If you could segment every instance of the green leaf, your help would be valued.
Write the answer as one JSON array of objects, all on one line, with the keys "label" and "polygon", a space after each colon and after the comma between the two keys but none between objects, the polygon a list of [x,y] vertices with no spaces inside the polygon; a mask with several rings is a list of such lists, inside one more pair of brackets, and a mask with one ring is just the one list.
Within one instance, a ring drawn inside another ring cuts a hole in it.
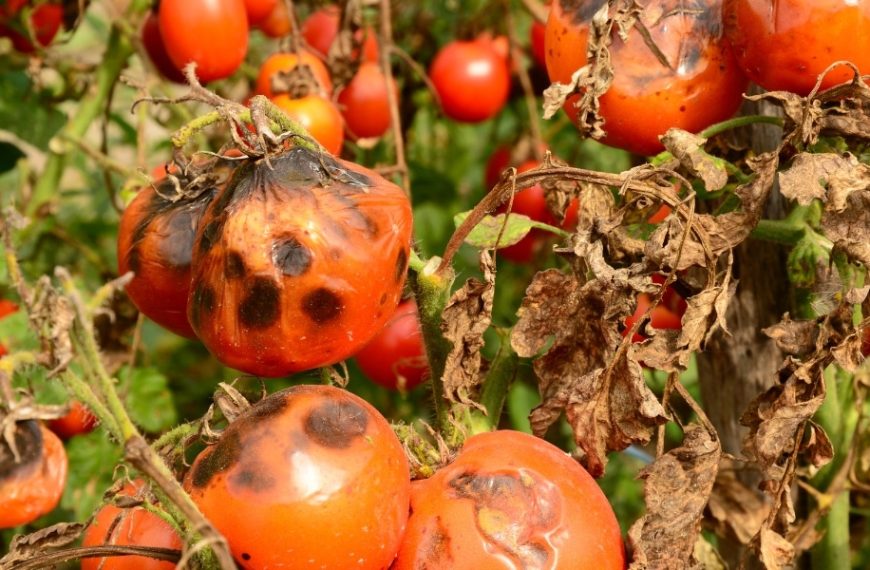
[{"label": "green leaf", "polygon": [[[539,228],[559,234],[563,233],[561,229],[533,220],[521,214],[511,213],[505,225],[505,218],[508,214],[500,214],[496,216],[485,216],[469,234],[464,241],[470,245],[480,248],[494,248],[498,243],[498,248],[502,248],[519,243],[533,228]],[[470,212],[462,212],[454,216],[454,223],[458,228],[467,217]]]},{"label": "green leaf", "polygon": [[60,129],[66,121],[65,114],[51,107],[39,99],[28,76],[24,72],[18,71],[0,73],[0,124],[6,130],[13,133],[21,139],[41,149],[46,149],[50,140]]},{"label": "green leaf", "polygon": [[111,442],[103,429],[98,428],[89,434],[74,437],[67,442],[66,447],[69,463],[67,484],[61,503],[62,507],[75,513],[74,520],[82,521],[88,518],[101,502],[103,493],[112,484],[114,468],[121,461],[121,452],[118,446]]},{"label": "green leaf", "polygon": [[168,380],[159,370],[145,367],[122,372],[121,377],[126,379],[123,389],[126,394],[126,404],[132,420],[144,430],[151,433],[158,433],[173,426],[177,423],[177,415],[172,394],[168,387]]}]

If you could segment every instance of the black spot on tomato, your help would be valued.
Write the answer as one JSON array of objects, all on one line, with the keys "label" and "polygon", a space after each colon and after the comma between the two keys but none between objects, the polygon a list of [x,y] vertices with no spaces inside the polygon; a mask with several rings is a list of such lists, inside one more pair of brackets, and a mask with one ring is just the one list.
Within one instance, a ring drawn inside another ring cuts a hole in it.
[{"label": "black spot on tomato", "polygon": [[275,267],[281,271],[285,276],[296,277],[303,275],[311,266],[313,259],[311,251],[294,236],[286,236],[274,242],[272,248],[272,259]]},{"label": "black spot on tomato", "polygon": [[233,430],[227,430],[218,442],[209,450],[204,450],[204,455],[194,468],[191,481],[194,487],[203,489],[217,475],[226,471],[237,463],[242,450],[240,438],[237,432]]},{"label": "black spot on tomato", "polygon": [[425,570],[430,562],[435,567],[451,567],[453,561],[450,551],[451,538],[448,530],[443,520],[439,515],[434,518],[433,524],[427,525],[420,546],[421,557],[416,562],[415,570]]},{"label": "black spot on tomato", "polygon": [[319,405],[310,412],[304,421],[304,431],[311,439],[323,447],[343,449],[351,446],[354,439],[365,434],[368,422],[368,416],[365,409],[353,402],[329,400]]},{"label": "black spot on tomato", "polygon": [[138,273],[140,269],[140,254],[139,249],[136,245],[129,250],[127,257],[127,261],[128,269],[134,273]]},{"label": "black spot on tomato", "polygon": [[14,434],[14,441],[21,458],[21,462],[16,462],[14,456],[5,439],[0,436],[0,481],[32,468],[38,463],[43,451],[43,436],[38,424],[34,419],[25,421],[17,422]]},{"label": "black spot on tomato", "polygon": [[247,489],[254,492],[264,492],[272,489],[275,485],[275,479],[265,472],[265,467],[256,463],[249,463],[246,461],[243,469],[232,475],[229,481],[230,483]]},{"label": "black spot on tomato", "polygon": [[686,107],[685,105],[681,105],[679,108],[680,112],[686,112]]},{"label": "black spot on tomato", "polygon": [[208,316],[215,311],[216,303],[216,295],[213,289],[206,283],[201,281],[195,286],[191,301],[190,314],[191,324],[197,327],[203,315]]},{"label": "black spot on tomato", "polygon": [[608,0],[561,0],[561,5],[563,13],[569,16],[571,22],[575,25],[591,21],[594,15]]},{"label": "black spot on tomato", "polygon": [[210,220],[203,229],[199,242],[199,251],[204,254],[211,250],[214,245],[219,241],[223,230],[224,221],[222,217]]},{"label": "black spot on tomato", "polygon": [[259,276],[252,279],[248,284],[248,291],[238,308],[238,319],[245,326],[251,328],[266,328],[272,325],[279,319],[281,311],[281,292],[276,282],[272,278]]},{"label": "black spot on tomato", "polygon": [[395,268],[395,280],[397,283],[403,281],[407,267],[408,257],[408,253],[403,249],[399,251],[397,256]]},{"label": "black spot on tomato", "polygon": [[238,251],[230,251],[226,254],[224,268],[224,273],[227,278],[230,279],[240,278],[245,276],[247,270],[245,264],[243,256]]},{"label": "black spot on tomato", "polygon": [[244,551],[241,555],[241,557],[244,561],[248,561],[251,559],[251,555],[248,553],[244,553]]},{"label": "black spot on tomato", "polygon": [[384,305],[386,303],[387,297],[386,293],[382,293],[381,297],[379,299],[379,303],[380,305]]},{"label": "black spot on tomato", "polygon": [[258,422],[279,414],[284,411],[288,404],[288,394],[284,392],[277,392],[261,400],[252,406],[245,415],[246,422],[249,418]]},{"label": "black spot on tomato", "polygon": [[343,310],[342,300],[336,293],[326,288],[322,287],[310,292],[303,297],[302,302],[302,309],[316,324],[324,324],[339,317]]}]

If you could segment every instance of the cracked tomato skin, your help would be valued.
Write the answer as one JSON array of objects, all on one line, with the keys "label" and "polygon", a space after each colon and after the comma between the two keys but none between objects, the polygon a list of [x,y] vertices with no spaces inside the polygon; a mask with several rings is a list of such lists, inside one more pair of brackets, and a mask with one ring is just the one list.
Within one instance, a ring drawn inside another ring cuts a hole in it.
[{"label": "cracked tomato skin", "polygon": [[[647,2],[643,20],[653,40],[670,63],[670,69],[662,64],[646,44],[635,27],[630,30],[627,42],[623,42],[614,31],[610,52],[615,75],[612,85],[600,99],[600,115],[605,121],[603,143],[643,155],[652,155],[664,149],[657,138],[673,126],[695,133],[712,124],[730,118],[738,108],[748,83],[738,66],[731,47],[722,33],[721,0],[698,1],[701,12],[681,13],[677,10],[683,2],[676,0],[652,0]],[[585,65],[589,23],[605,0],[561,0],[553,2],[547,25],[545,42],[547,69],[551,80],[568,84],[574,71]],[[575,123],[578,94],[566,100],[564,109]]]},{"label": "cracked tomato skin", "polygon": [[[819,75],[831,64],[839,60],[847,60],[857,65],[862,74],[870,73],[870,0],[724,0],[723,8],[727,34],[734,48],[737,59],[746,74],[756,83],[768,90],[787,90],[805,96],[813,89]],[[840,66],[825,76],[820,89],[825,89],[852,80],[854,73],[848,66]]]},{"label": "cracked tomato skin", "polygon": [[297,147],[266,160],[248,161],[238,166],[231,181],[206,210],[195,239],[193,257],[193,285],[188,307],[190,324],[208,349],[224,364],[254,375],[276,377],[331,364],[352,356],[381,329],[394,312],[402,293],[410,252],[412,220],[410,202],[400,188],[369,169],[333,157]]},{"label": "cracked tomato skin", "polygon": [[409,468],[402,446],[386,420],[370,404],[345,390],[323,385],[300,385],[275,393],[256,404],[226,429],[217,443],[200,453],[189,471],[184,484],[203,513],[227,539],[234,558],[247,570],[278,568],[341,570],[350,569],[385,570],[394,558],[407,522],[410,490]]},{"label": "cracked tomato skin", "polygon": [[57,505],[63,493],[66,482],[68,464],[66,452],[60,439],[52,432],[34,420],[18,422],[15,432],[14,438],[21,457],[21,463],[15,463],[13,454],[5,442],[0,439],[0,529],[10,528],[29,523],[53,510]]},{"label": "cracked tomato skin", "polygon": [[467,440],[454,462],[436,472],[431,478],[412,483],[411,507],[413,511],[393,570],[481,570],[544,568],[551,570],[622,570],[626,562],[619,526],[609,503],[592,477],[564,452],[543,440],[524,433],[505,430],[475,435]]}]

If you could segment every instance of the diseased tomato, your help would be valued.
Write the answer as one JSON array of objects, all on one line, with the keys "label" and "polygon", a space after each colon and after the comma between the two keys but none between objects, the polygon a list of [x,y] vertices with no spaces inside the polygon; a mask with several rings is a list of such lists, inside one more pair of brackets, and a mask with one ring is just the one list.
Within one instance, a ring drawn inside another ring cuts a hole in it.
[{"label": "diseased tomato", "polygon": [[442,48],[436,55],[430,68],[429,75],[439,97],[442,110],[446,116],[458,121],[473,123],[482,121],[493,117],[505,106],[510,90],[510,73],[507,59],[494,50],[492,38],[481,38],[474,41],[453,41]]},{"label": "diseased tomato", "polygon": [[[326,57],[338,33],[340,25],[340,12],[338,7],[334,5],[328,5],[312,13],[302,24],[302,34],[307,44],[317,52]],[[373,29],[368,28],[357,32],[356,39],[362,42],[363,56],[362,61],[377,62],[379,55],[376,33]],[[354,52],[353,57],[359,57]]]},{"label": "diseased tomato", "polygon": [[480,570],[544,568],[551,570],[622,570],[626,563],[619,525],[606,498],[590,475],[564,452],[543,440],[521,432],[497,431],[473,436],[467,440],[455,460],[429,478],[412,483],[411,505],[412,513],[393,570]]},{"label": "diseased tomato", "polygon": [[[862,74],[870,74],[870,1],[860,0],[724,0],[723,10],[727,34],[733,45],[737,60],[745,73],[756,83],[768,90],[787,90],[806,96],[813,88],[819,75],[835,61],[846,60],[856,64]],[[822,90],[852,80],[854,72],[845,65],[828,73],[822,84]]]},{"label": "diseased tomato", "polygon": [[[63,16],[63,7],[58,4],[45,3],[34,7],[30,18],[34,36],[39,45],[43,47],[50,45],[61,28]],[[36,49],[31,38],[20,31],[26,29],[25,23],[21,23],[14,28],[0,21],[0,37],[8,37],[12,42],[14,49],[22,53],[33,53]],[[6,15],[11,16],[16,15],[26,2],[14,2],[6,7]]]},{"label": "diseased tomato", "polygon": [[266,18],[258,23],[257,26],[266,36],[273,38],[280,38],[289,35],[292,30],[292,22],[284,0],[278,0],[274,8]]},{"label": "diseased tomato", "polygon": [[[664,148],[657,138],[673,126],[696,133],[711,124],[730,118],[740,105],[747,83],[722,32],[721,0],[694,1],[690,10],[681,0],[649,0],[640,19],[671,66],[663,65],[646,43],[636,27],[630,29],[627,41],[622,41],[614,29],[610,53],[615,75],[612,85],[600,99],[600,115],[605,120],[604,129],[607,133],[601,142],[644,155],[655,154]],[[552,4],[546,31],[546,62],[550,80],[568,83],[573,73],[585,65],[589,24],[593,15],[605,4],[604,0],[582,0],[571,2],[559,0]],[[578,95],[568,98],[564,109],[576,121]]]},{"label": "diseased tomato", "polygon": [[[388,131],[391,123],[388,93],[387,80],[377,63],[364,62],[359,68],[356,74],[345,88],[339,93],[338,99],[348,132],[356,138],[363,138],[380,137]],[[398,96],[398,91],[394,81],[391,88]]]},{"label": "diseased tomato", "polygon": [[273,97],[273,102],[279,107],[290,117],[296,121],[310,133],[329,152],[335,155],[340,154],[344,139],[343,119],[337,107],[329,100],[318,95],[309,95],[298,98],[292,98],[284,93]]},{"label": "diseased tomato", "polygon": [[72,401],[70,405],[70,411],[63,417],[49,421],[48,424],[49,429],[62,439],[66,440],[78,435],[89,433],[94,429],[97,423],[97,418],[88,408],[78,401]]},{"label": "diseased tomato", "polygon": [[[650,316],[649,324],[653,329],[668,330],[678,330],[682,328],[681,317],[670,310],[663,302],[657,306],[652,312]],[[648,309],[651,303],[649,295],[641,293],[638,297],[637,306],[635,311],[631,316],[626,317],[624,325],[623,336],[627,335],[631,327],[633,327],[635,322],[643,316]],[[632,342],[637,343],[641,342],[647,338],[643,333],[637,331],[632,338]]]},{"label": "diseased tomato", "polygon": [[190,61],[197,64],[196,74],[201,81],[206,82],[226,78],[234,73],[245,59],[248,43],[248,23],[244,0],[161,0],[159,11],[159,22],[161,34],[169,56],[178,69],[183,69]]},{"label": "diseased tomato", "polygon": [[[93,521],[84,534],[83,546],[90,547],[105,545],[126,546],[142,546],[180,550],[183,546],[182,540],[173,528],[164,520],[141,507],[122,509],[108,503],[100,509]],[[176,565],[170,562],[158,560],[147,556],[117,556],[101,558],[86,558],[81,561],[81,570],[173,570]],[[140,478],[129,484],[119,493],[123,496],[135,497],[140,493],[144,483]]]},{"label": "diseased tomato", "polygon": [[386,569],[394,558],[408,518],[409,494],[409,467],[402,447],[387,421],[370,404],[345,390],[323,385],[300,385],[277,392],[259,402],[224,431],[218,443],[204,450],[194,462],[184,484],[204,514],[227,539],[234,558],[248,570],[283,567],[342,570],[352,568],[379,570]]},{"label": "diseased tomato", "polygon": [[4,438],[0,438],[0,528],[10,528],[29,523],[53,510],[57,505],[63,493],[67,475],[67,457],[62,443],[55,434],[35,421],[30,420],[17,423],[14,434],[15,443],[21,458],[19,463],[15,463],[15,458]]},{"label": "diseased tomato", "polygon": [[183,74],[170,58],[168,54],[160,32],[159,24],[159,20],[156,13],[151,12],[146,18],[143,24],[141,35],[144,47],[153,65],[162,76],[171,81],[178,83],[187,83]]},{"label": "diseased tomato", "polygon": [[256,92],[270,98],[278,94],[273,88],[273,80],[277,74],[289,72],[300,64],[307,65],[323,93],[327,95],[331,94],[333,86],[328,70],[323,62],[316,56],[306,50],[301,50],[299,54],[283,52],[273,54],[266,59],[260,69],[257,77],[255,86]]},{"label": "diseased tomato", "polygon": [[259,376],[276,377],[337,362],[353,355],[380,330],[398,305],[405,279],[411,241],[411,206],[403,190],[376,173],[356,164],[302,148],[294,148],[282,154],[240,165],[226,189],[209,206],[200,224],[194,245],[193,264],[193,287],[188,308],[190,321],[198,336],[218,359],[230,366]]},{"label": "diseased tomato", "polygon": [[378,384],[390,389],[410,390],[428,378],[430,373],[424,347],[416,303],[412,298],[399,303],[395,313],[382,329],[355,356],[355,360],[366,377]]},{"label": "diseased tomato", "polygon": [[283,2],[285,0],[244,0],[249,25],[253,26],[258,24],[268,18],[279,2]]}]

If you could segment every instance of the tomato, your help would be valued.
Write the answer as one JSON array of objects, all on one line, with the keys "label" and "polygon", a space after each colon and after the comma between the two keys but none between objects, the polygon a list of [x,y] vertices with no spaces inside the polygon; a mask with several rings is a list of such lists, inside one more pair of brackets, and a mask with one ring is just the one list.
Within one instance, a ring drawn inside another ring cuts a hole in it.
[{"label": "tomato", "polygon": [[537,20],[534,20],[530,28],[530,44],[533,57],[535,63],[542,68],[546,68],[546,53],[545,44],[546,26]]},{"label": "tomato", "polygon": [[[141,507],[122,509],[108,503],[101,508],[84,534],[83,546],[90,547],[105,545],[128,546],[138,546],[181,550],[183,546],[182,540],[176,532],[166,521]],[[115,557],[81,559],[81,570],[173,570],[176,564],[144,556],[119,556]],[[135,498],[145,484],[140,478],[125,486],[120,495]]]},{"label": "tomato", "polygon": [[301,64],[307,65],[318,84],[318,89],[327,95],[332,93],[332,82],[328,70],[322,61],[309,51],[301,50],[299,54],[282,52],[273,54],[265,60],[258,73],[255,88],[257,93],[271,98],[277,94],[272,87],[273,77],[280,73],[287,73]]},{"label": "tomato", "polygon": [[[739,107],[747,81],[736,62],[731,47],[722,35],[721,0],[708,0],[696,3],[699,10],[685,10],[682,0],[649,0],[641,18],[655,43],[670,63],[671,69],[662,65],[647,45],[635,26],[629,32],[628,41],[622,41],[614,30],[610,51],[615,77],[610,88],[600,99],[600,115],[605,121],[604,128],[607,134],[601,141],[606,144],[644,155],[654,154],[664,149],[658,138],[673,126],[696,133],[713,123],[729,118]],[[552,4],[546,31],[546,62],[550,80],[568,83],[573,73],[585,64],[589,23],[593,15],[602,4],[602,0],[582,0],[575,2],[560,0]],[[565,111],[576,121],[578,95],[573,95],[565,104]]]},{"label": "tomato", "polygon": [[662,222],[672,213],[672,208],[666,204],[662,204],[659,209],[648,218],[648,222],[653,224],[657,224]]},{"label": "tomato", "polygon": [[[340,25],[340,12],[338,6],[328,5],[312,13],[302,24],[302,34],[307,44],[313,49],[324,57],[328,56],[331,47],[338,33]],[[375,30],[368,28],[357,32],[356,39],[362,42],[363,61],[378,62],[379,50]],[[353,57],[358,57],[358,53],[353,53]]]},{"label": "tomato", "polygon": [[618,522],[606,498],[590,475],[564,452],[543,440],[524,433],[505,430],[475,435],[468,439],[453,462],[428,479],[413,482],[411,494],[412,514],[393,569],[461,570],[546,568],[550,570],[622,570],[626,562]]},{"label": "tomato", "polygon": [[366,401],[346,391],[326,385],[298,385],[273,394],[259,402],[226,429],[217,444],[204,450],[195,460],[186,478],[185,487],[204,514],[227,539],[234,557],[249,570],[285,567],[299,568],[380,570],[388,567],[395,555],[407,522],[410,490],[409,467],[402,447],[385,418]]},{"label": "tomato", "polygon": [[49,429],[62,439],[67,440],[77,435],[89,433],[94,429],[97,423],[97,418],[88,408],[78,401],[72,401],[70,405],[70,411],[63,417],[49,421],[48,424]]},{"label": "tomato", "polygon": [[293,29],[291,19],[284,0],[278,0],[274,8],[268,16],[257,24],[258,28],[267,36],[273,38],[280,38],[289,35]]},{"label": "tomato", "polygon": [[[857,65],[862,74],[870,74],[870,2],[862,0],[725,0],[723,8],[727,34],[733,45],[739,63],[743,70],[752,80],[768,90],[787,90],[805,96],[813,89],[818,77],[829,65],[839,60],[847,60]],[[854,73],[849,67],[841,66],[827,75],[822,83],[822,90],[852,80]]]},{"label": "tomato", "polygon": [[272,101],[289,116],[303,127],[329,152],[336,155],[340,154],[344,139],[343,119],[337,107],[329,100],[318,95],[309,95],[298,98],[292,98],[285,94],[281,94],[273,97]]},{"label": "tomato", "polygon": [[[1,319],[17,311],[18,307],[15,303],[7,299],[0,299],[0,319]],[[0,343],[0,357],[1,357],[8,353],[7,349]]]},{"label": "tomato", "polygon": [[[682,328],[681,317],[670,310],[663,304],[659,304],[652,312],[650,316],[649,324],[652,328],[662,330],[678,330]],[[624,337],[637,320],[643,316],[651,304],[651,300],[648,294],[639,294],[636,309],[633,314],[625,319],[625,327],[622,333]],[[648,338],[640,332],[636,332],[632,338],[632,342],[638,343]]]},{"label": "tomato", "polygon": [[411,206],[403,190],[369,169],[325,154],[298,147],[264,160],[250,161],[238,167],[226,189],[217,196],[207,210],[197,231],[193,257],[193,285],[188,309],[191,325],[209,350],[223,363],[251,374],[273,377],[331,364],[352,356],[382,328],[399,302],[406,274],[411,240]]},{"label": "tomato", "polygon": [[389,389],[411,390],[429,377],[430,373],[424,347],[416,303],[412,298],[399,303],[395,313],[382,329],[355,356],[356,361],[365,376],[374,382]]},{"label": "tomato", "polygon": [[238,69],[246,55],[248,43],[248,23],[244,0],[161,0],[159,11],[160,31],[170,58],[177,68],[182,69],[191,61],[197,64],[196,74],[200,81],[207,82],[229,77]]},{"label": "tomato", "polygon": [[[41,4],[33,8],[31,15],[31,25],[37,42],[44,47],[50,44],[61,28],[63,17],[63,7],[58,4]],[[32,53],[36,49],[31,38],[20,31],[0,22],[0,37],[8,37],[12,42],[14,49],[22,53]],[[17,14],[23,6],[24,2],[11,3],[6,9],[9,16]],[[22,22],[20,29],[26,28]]]},{"label": "tomato", "polygon": [[151,11],[144,21],[141,33],[142,41],[146,51],[152,63],[157,70],[163,77],[177,83],[186,83],[186,80],[181,70],[173,63],[168,54],[160,32],[159,20],[156,14]]},{"label": "tomato", "polygon": [[269,17],[279,2],[284,2],[284,0],[244,0],[245,7],[249,24],[252,26],[257,25]]},{"label": "tomato", "polygon": [[67,457],[62,443],[55,434],[33,420],[17,422],[14,433],[14,439],[21,458],[20,463],[16,463],[11,450],[4,439],[0,437],[0,529],[10,528],[29,523],[53,510],[60,500],[66,483],[67,471]]},{"label": "tomato", "polygon": [[505,106],[510,90],[510,75],[508,61],[493,48],[493,40],[486,38],[482,38],[474,41],[453,41],[442,48],[436,55],[430,68],[429,75],[440,100],[441,107],[446,116],[458,121],[473,123],[482,121],[493,117]]},{"label": "tomato", "polygon": [[[675,315],[681,317],[684,315],[687,308],[687,301],[675,290],[673,286],[668,286],[662,298],[661,305],[663,306]],[[665,276],[657,274],[652,275],[653,282],[662,285],[665,281]],[[668,328],[666,327],[658,327],[661,328]]]},{"label": "tomato", "polygon": [[[338,103],[342,108],[342,112],[348,132],[356,138],[365,138],[380,137],[390,129],[391,120],[388,93],[387,81],[378,64],[370,62],[364,62],[359,68],[356,74],[338,96]],[[391,88],[398,96],[398,91],[394,81]]]}]

